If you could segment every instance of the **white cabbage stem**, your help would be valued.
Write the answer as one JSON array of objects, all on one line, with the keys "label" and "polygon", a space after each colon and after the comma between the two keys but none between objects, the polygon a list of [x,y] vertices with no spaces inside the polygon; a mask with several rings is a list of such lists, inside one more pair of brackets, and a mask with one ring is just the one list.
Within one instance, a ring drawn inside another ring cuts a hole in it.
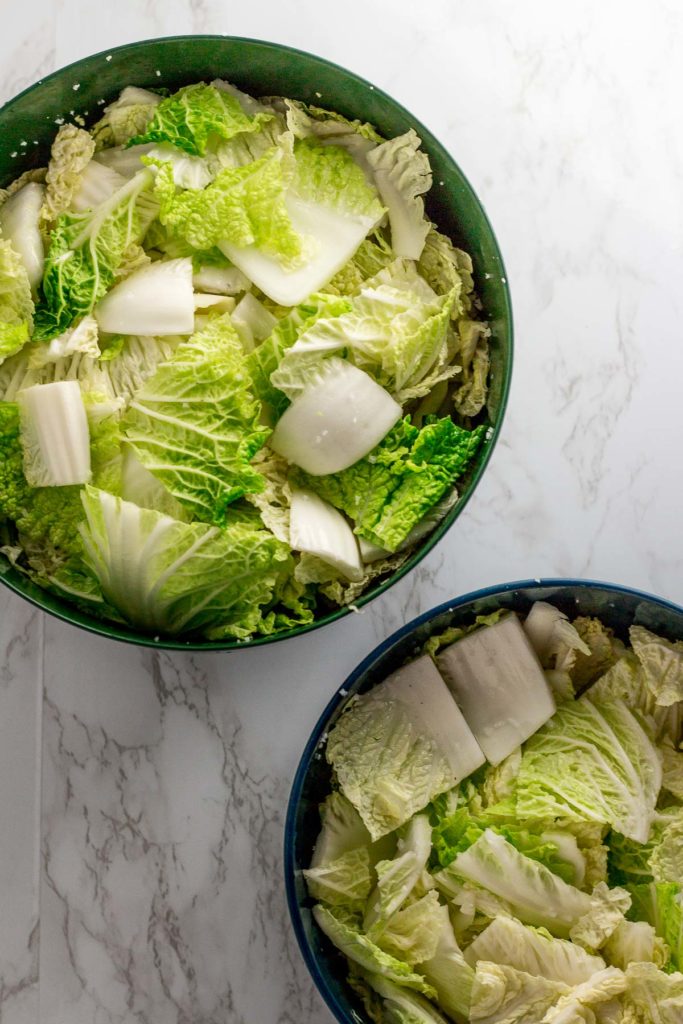
[{"label": "white cabbage stem", "polygon": [[363,574],[357,541],[349,524],[339,512],[311,491],[301,489],[293,491],[291,500],[290,519],[290,546],[295,550],[312,554],[334,567],[349,580],[360,580]]},{"label": "white cabbage stem", "polygon": [[323,362],[320,374],[287,409],[277,424],[270,442],[276,452],[313,475],[324,475],[338,472],[349,467],[369,453],[382,439],[401,417],[401,406],[366,373],[342,359],[332,358]]},{"label": "white cabbage stem", "polygon": [[45,186],[35,183],[29,183],[22,188],[7,200],[0,210],[0,234],[10,242],[14,250],[22,258],[34,296],[42,279],[44,264],[44,246],[39,226],[41,210],[45,194]]},{"label": "white cabbage stem", "polygon": [[27,388],[18,395],[21,419],[21,441],[24,459],[24,473],[28,483],[35,487],[61,486],[85,484],[91,477],[88,421],[78,381],[61,381]]},{"label": "white cabbage stem", "polygon": [[107,333],[146,336],[178,334],[191,334],[194,330],[195,303],[192,286],[192,260],[187,258],[156,262],[137,271],[117,285],[105,296],[95,308],[94,313],[101,331]]}]

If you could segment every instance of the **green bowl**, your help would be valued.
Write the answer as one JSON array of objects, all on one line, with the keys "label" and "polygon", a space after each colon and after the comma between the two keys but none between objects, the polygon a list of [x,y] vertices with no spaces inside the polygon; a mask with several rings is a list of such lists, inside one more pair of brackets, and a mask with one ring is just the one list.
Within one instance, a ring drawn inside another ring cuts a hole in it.
[{"label": "green bowl", "polygon": [[[487,417],[494,428],[467,478],[463,482],[459,501],[407,562],[388,578],[379,580],[356,603],[356,607],[368,603],[413,569],[446,533],[468,502],[487,465],[500,430],[508,394],[512,367],[512,311],[504,266],[494,233],[478,198],[457,164],[430,132],[392,98],[362,78],[319,57],[274,43],[226,36],[179,36],[137,42],[87,57],[39,81],[0,109],[0,185],[5,186],[25,170],[46,165],[59,118],[82,116],[89,125],[99,118],[103,100],[109,103],[125,85],[176,88],[195,81],[223,77],[253,95],[287,95],[374,123],[385,136],[395,136],[415,127],[431,160],[435,183],[426,203],[430,218],[472,256],[476,286],[491,326],[491,387]],[[128,626],[97,620],[38,587],[0,557],[0,580],[10,589],[38,607],[67,622],[103,636],[145,646],[199,650],[244,648],[244,642],[201,642],[149,636]],[[348,609],[335,609],[317,619],[315,623],[271,637],[258,638],[249,642],[256,646],[308,632],[348,614]]]}]

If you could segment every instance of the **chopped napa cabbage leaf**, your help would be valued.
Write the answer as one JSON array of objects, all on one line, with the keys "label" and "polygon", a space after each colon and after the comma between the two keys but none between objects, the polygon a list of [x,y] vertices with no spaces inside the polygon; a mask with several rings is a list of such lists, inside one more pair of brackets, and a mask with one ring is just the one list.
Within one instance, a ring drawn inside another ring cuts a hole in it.
[{"label": "chopped napa cabbage leaf", "polygon": [[546,928],[554,934],[563,937],[568,935],[571,927],[592,910],[591,897],[565,882],[541,863],[526,856],[501,835],[487,828],[477,840],[454,859],[448,870],[453,874],[487,889],[510,905],[519,919],[525,923]]},{"label": "chopped napa cabbage leaf", "polygon": [[653,705],[649,693],[641,683],[640,666],[632,651],[626,651],[607,671],[598,678],[586,693],[594,703],[618,699],[623,699],[632,709],[637,711],[644,717],[650,717]]},{"label": "chopped napa cabbage leaf", "polygon": [[123,457],[122,470],[121,497],[126,501],[131,502],[143,508],[158,511],[181,521],[189,521],[190,515],[185,507],[180,504],[156,476],[149,471],[135,455],[131,448],[126,447]]},{"label": "chopped napa cabbage leaf", "polygon": [[676,798],[679,802],[683,803],[683,750],[676,750],[670,742],[664,741],[659,747],[663,760],[663,788]]},{"label": "chopped napa cabbage leaf", "polygon": [[406,417],[396,425],[375,449],[347,469],[332,475],[295,474],[296,482],[313,490],[356,522],[354,532],[389,551],[395,551],[408,537],[411,531],[444,495],[452,484],[469,468],[484,439],[485,427],[470,432],[458,427],[448,417],[438,420],[418,429]]},{"label": "chopped napa cabbage leaf", "polygon": [[273,108],[268,104],[254,98],[239,89],[231,83],[221,79],[216,79],[211,82],[211,86],[222,92],[227,94],[236,99],[244,113],[250,116],[254,116],[260,113],[273,113]]},{"label": "chopped napa cabbage leaf", "polygon": [[505,900],[484,888],[461,878],[452,872],[450,868],[436,873],[432,876],[439,892],[448,901],[454,931],[458,941],[464,947],[492,920],[499,916],[510,917],[514,916],[514,910]]},{"label": "chopped napa cabbage leaf", "polygon": [[313,476],[333,474],[348,468],[369,454],[401,417],[401,408],[382,387],[366,373],[341,358],[333,357],[323,362],[312,372],[300,391],[278,421],[270,442],[272,449]]},{"label": "chopped napa cabbage leaf", "polygon": [[286,154],[291,154],[293,143],[292,135],[287,132],[284,119],[279,113],[273,112],[268,120],[262,123],[258,131],[240,133],[229,140],[213,144],[207,153],[206,160],[213,177],[225,168],[239,168],[257,161],[275,147],[280,147]]},{"label": "chopped napa cabbage leaf", "polygon": [[18,406],[15,402],[1,401],[0,409],[0,522],[5,519],[16,520],[21,516],[26,504],[26,500],[31,494],[23,472],[23,454],[20,441],[20,415]]},{"label": "chopped napa cabbage leaf", "polygon": [[573,667],[577,650],[590,657],[591,650],[568,620],[567,616],[553,605],[542,601],[537,601],[532,606],[524,622],[524,630],[544,668],[552,668],[559,671],[566,671]]},{"label": "chopped napa cabbage leaf", "polygon": [[628,916],[631,921],[643,920],[652,925],[658,937],[663,940],[668,948],[673,966],[683,971],[683,886],[680,882],[662,883],[651,883],[628,884],[628,890],[632,898],[632,906]]},{"label": "chopped napa cabbage leaf", "polygon": [[278,321],[263,304],[249,292],[246,292],[235,307],[231,318],[233,324],[241,338],[245,351],[252,351],[257,343],[262,342],[271,335],[278,325]]},{"label": "chopped napa cabbage leaf", "polygon": [[346,854],[360,847],[370,847],[371,837],[359,814],[350,802],[338,791],[332,791],[320,807],[321,821],[321,831],[316,842],[311,861],[311,867],[315,868],[328,865],[335,862]]},{"label": "chopped napa cabbage leaf", "polygon": [[581,616],[573,620],[573,626],[589,650],[588,655],[579,649],[570,669],[575,690],[580,693],[597,678],[612,666],[624,649],[620,642],[615,640],[613,632],[598,619],[593,617]]},{"label": "chopped napa cabbage leaf", "polygon": [[273,420],[280,416],[289,403],[287,397],[272,385],[271,376],[281,362],[283,355],[296,341],[300,334],[318,318],[322,316],[329,317],[342,314],[350,308],[350,303],[346,298],[320,293],[316,293],[279,320],[269,337],[250,353],[248,363],[256,396],[270,408]]},{"label": "chopped napa cabbage leaf", "polygon": [[381,948],[412,966],[431,960],[435,955],[438,946],[442,907],[436,890],[432,889],[419,898],[410,900],[406,906],[396,911],[382,924],[380,933],[373,929],[369,934]]},{"label": "chopped napa cabbage leaf", "polygon": [[319,904],[314,907],[313,915],[317,924],[334,945],[351,960],[365,970],[389,979],[404,988],[415,990],[432,999],[437,994],[421,975],[414,973],[408,964],[385,952],[370,939],[327,908]]},{"label": "chopped napa cabbage leaf", "polygon": [[271,534],[237,518],[220,529],[200,523],[182,523],[161,513],[145,509],[100,490],[87,487],[81,493],[87,521],[80,529],[88,565],[97,577],[106,598],[128,621],[139,628],[171,635],[220,626],[223,635],[241,638],[259,630],[262,621],[261,606],[269,604],[282,578],[292,572],[290,551]]},{"label": "chopped napa cabbage leaf", "polygon": [[609,887],[605,882],[600,882],[595,887],[591,895],[591,907],[570,929],[570,938],[588,949],[600,949],[623,922],[624,916],[631,906],[631,896],[626,890],[619,887]]},{"label": "chopped napa cabbage leaf", "polygon": [[512,819],[504,822],[497,822],[494,815],[488,816],[484,810],[480,816],[474,816],[466,806],[462,806],[438,820],[434,828],[433,843],[435,855],[442,869],[448,867],[460,853],[468,849],[488,829],[500,834],[521,853],[540,863],[568,883],[579,886],[584,882],[585,865],[575,837],[559,830],[545,831],[543,826]]},{"label": "chopped napa cabbage leaf", "polygon": [[[306,587],[310,584],[322,585],[338,581],[350,585],[347,577],[335,566],[329,561],[325,560],[310,552],[299,552],[295,572],[295,578],[299,585]],[[354,573],[355,581],[360,581],[363,575],[362,570]]]},{"label": "chopped napa cabbage leaf", "polygon": [[643,921],[632,922],[624,919],[619,924],[603,947],[603,951],[611,964],[625,970],[630,963],[653,962],[659,967],[664,967],[669,958],[668,949],[662,939],[657,937],[654,927],[647,922]]},{"label": "chopped napa cabbage leaf", "polygon": [[194,317],[195,305],[192,284],[192,262],[188,257],[174,260],[153,262],[138,269],[112,288],[95,307],[94,314],[101,330],[106,333],[145,336],[181,334],[191,334],[194,328]]},{"label": "chopped napa cabbage leaf", "polygon": [[441,906],[439,910],[439,921],[434,924],[437,935],[436,947],[432,956],[420,964],[420,969],[429,983],[436,989],[439,1007],[456,1020],[468,1017],[471,1003],[474,969],[466,960],[456,940],[447,907]]},{"label": "chopped napa cabbage leaf", "polygon": [[[286,159],[288,171],[282,203],[297,246],[295,251],[285,251],[281,245],[268,248],[254,239],[241,242],[228,237],[220,243],[220,248],[272,300],[284,306],[294,306],[328,283],[348,261],[368,234],[382,219],[384,212],[375,192],[351,156],[342,147],[321,145],[309,140],[295,142],[293,156]],[[287,153],[279,147],[272,151],[274,155]],[[244,174],[258,162],[239,170]],[[306,257],[301,266],[301,253]],[[274,156],[260,158],[273,160]]]},{"label": "chopped napa cabbage leaf", "polygon": [[411,128],[403,135],[382,143],[367,153],[367,160],[372,169],[378,190],[389,213],[392,247],[396,255],[416,260],[421,256],[427,235],[431,226],[425,215],[422,197],[432,186],[432,177],[429,159],[419,148],[422,141]]},{"label": "chopped napa cabbage leaf", "polygon": [[580,848],[577,837],[569,831],[554,828],[541,832],[540,837],[543,842],[557,846],[557,856],[562,868],[555,868],[556,872],[562,874],[567,870],[563,865],[568,865],[571,873],[570,881],[579,888],[588,888],[589,884],[586,879],[588,868],[588,863],[586,855]]},{"label": "chopped napa cabbage leaf", "polygon": [[252,116],[245,113],[239,101],[226,91],[204,83],[198,83],[182,88],[171,96],[160,101],[144,131],[129,141],[131,145],[147,143],[169,143],[191,155],[203,156],[212,138],[228,140],[241,132],[258,132],[263,122],[271,119],[272,115],[268,113],[258,113]]},{"label": "chopped napa cabbage leaf", "polygon": [[368,564],[387,558],[390,553],[385,549],[361,537],[359,540],[359,548],[362,560],[364,564]]},{"label": "chopped napa cabbage leaf", "polygon": [[364,575],[359,581],[350,583],[339,579],[323,583],[320,588],[321,593],[328,599],[339,606],[352,606],[360,595],[366,591],[373,580],[398,571],[404,564],[410,556],[410,551],[403,549],[377,562],[363,566]]},{"label": "chopped napa cabbage leaf", "polygon": [[[74,190],[72,200],[68,207],[77,212],[82,212],[96,208],[109,200],[125,183],[127,178],[112,168],[104,165],[93,159],[87,163],[82,172],[78,185]],[[60,213],[65,211],[60,209]]]},{"label": "chopped napa cabbage leaf", "polygon": [[[516,748],[504,759],[496,765],[490,765],[486,768],[483,780],[481,784],[481,795],[485,808],[505,801],[514,796],[515,783],[521,761],[521,748]],[[441,645],[441,637],[430,638],[429,644],[436,640]],[[462,637],[458,635],[452,637],[453,642]],[[462,635],[462,631],[454,630]]]},{"label": "chopped napa cabbage leaf", "polygon": [[325,754],[335,771],[342,791],[359,813],[374,840],[399,827],[421,810],[438,794],[452,787],[455,781],[447,759],[431,740],[413,725],[403,705],[396,701],[380,701],[362,698],[350,702],[330,733]]},{"label": "chopped napa cabbage leaf", "polygon": [[485,758],[458,706],[449,691],[431,658],[424,656],[412,661],[393,672],[380,684],[372,689],[368,698],[383,701],[397,701],[405,707],[415,725],[436,744],[448,759],[454,777],[458,782],[470,775],[484,764]]},{"label": "chopped napa cabbage leaf", "polygon": [[611,825],[622,834],[639,842],[647,842],[662,779],[661,758],[644,728],[623,701],[616,700],[599,704],[584,698],[562,704],[553,718],[527,742],[523,754],[516,791],[517,811],[522,818],[543,818],[560,817],[598,821]]},{"label": "chopped napa cabbage leaf", "polygon": [[297,100],[285,99],[287,126],[297,138],[304,139],[313,136],[319,140],[345,146],[351,137],[369,144],[364,150],[384,141],[371,124],[355,119],[349,119],[337,112],[304,103]]},{"label": "chopped napa cabbage leaf", "polygon": [[569,941],[553,937],[547,930],[530,927],[511,917],[498,917],[483,930],[466,949],[464,956],[466,962],[474,968],[480,960],[507,965],[531,975],[540,976],[572,986],[588,981],[595,973],[605,968],[605,962],[601,957],[589,954],[581,946]]},{"label": "chopped napa cabbage leaf", "polygon": [[657,704],[656,683],[655,690],[651,691],[641,664],[631,651],[625,651],[591,686],[587,694],[595,702],[602,702],[620,699],[644,718],[652,721],[658,742],[667,741],[674,744],[678,743],[683,725],[683,703],[662,707]]},{"label": "chopped napa cabbage leaf", "polygon": [[73,381],[55,383],[35,386],[22,391],[18,397],[21,416],[21,443],[24,454],[24,474],[29,485],[33,487],[50,487],[82,484],[88,481],[91,475],[89,433],[87,416],[79,384]]},{"label": "chopped napa cabbage leaf", "polygon": [[366,971],[361,973],[364,980],[374,993],[381,998],[381,1017],[376,1018],[384,1024],[447,1024],[446,1019],[428,999],[379,974]]},{"label": "chopped napa cabbage leaf", "polygon": [[291,488],[289,484],[289,464],[267,446],[255,454],[252,464],[263,478],[263,491],[246,494],[245,499],[257,509],[264,524],[279,539],[289,545],[289,533],[291,494]]},{"label": "chopped napa cabbage leaf", "polygon": [[676,807],[663,812],[653,826],[650,839],[651,853],[649,859],[649,866],[655,882],[673,882],[683,879],[683,807]]},{"label": "chopped napa cabbage leaf", "polygon": [[351,258],[334,276],[325,287],[325,291],[345,296],[351,297],[359,293],[363,285],[368,279],[372,278],[396,259],[394,253],[380,230],[376,230],[365,238]]},{"label": "chopped napa cabbage leaf", "polygon": [[517,617],[512,613],[484,629],[476,630],[445,649],[437,656],[437,664],[449,687],[460,705],[471,728],[488,761],[497,765],[541,727],[555,712],[555,703],[536,655]]},{"label": "chopped napa cabbage leaf", "polygon": [[362,577],[362,570],[357,541],[348,523],[338,511],[310,491],[296,489],[292,492],[290,507],[290,545],[294,551],[306,552],[315,556],[331,566],[347,579],[356,580]]},{"label": "chopped napa cabbage leaf", "polygon": [[10,196],[0,208],[0,236],[10,243],[13,250],[19,256],[29,281],[33,297],[37,296],[38,288],[43,277],[45,258],[45,249],[40,226],[41,214],[45,193],[45,185],[30,182]]},{"label": "chopped napa cabbage leaf", "polygon": [[207,160],[199,156],[193,155],[175,145],[165,142],[160,142],[141,157],[142,163],[148,166],[161,166],[167,163],[171,170],[171,175],[176,186],[183,189],[200,190],[206,187],[211,181],[213,177]]},{"label": "chopped napa cabbage leaf", "polygon": [[462,319],[457,325],[459,340],[458,360],[462,367],[462,372],[456,379],[458,385],[453,398],[455,409],[462,417],[473,417],[478,415],[484,407],[488,396],[488,381],[490,364],[489,349],[489,339],[492,333],[487,324],[479,321]]},{"label": "chopped napa cabbage leaf", "polygon": [[284,200],[285,190],[292,173],[290,155],[281,148],[273,147],[257,160],[242,167],[225,167],[205,189],[177,192],[170,163],[161,165],[156,176],[155,193],[160,201],[160,222],[197,249],[208,249],[216,245],[252,280],[263,287],[244,260],[234,258],[233,249],[252,246],[289,266],[300,265],[304,257],[302,240],[293,225]]},{"label": "chopped napa cabbage leaf", "polygon": [[651,828],[647,843],[636,842],[613,831],[610,840],[610,867],[611,877],[621,883],[626,882],[638,883],[652,881],[665,883],[678,881],[683,878],[683,807],[672,806],[657,813]]},{"label": "chopped napa cabbage leaf", "polygon": [[25,171],[21,174],[5,188],[0,188],[0,208],[14,195],[28,184],[33,183],[44,185],[46,176],[46,168],[33,168]]},{"label": "chopped napa cabbage leaf", "polygon": [[253,397],[240,341],[230,322],[229,314],[210,320],[208,326],[177,347],[170,359],[161,365],[135,394],[123,419],[123,433],[139,459],[196,518],[222,526],[229,518],[229,505],[244,494],[263,489],[263,479],[250,462],[264,443],[269,431],[259,425],[259,404]]},{"label": "chopped napa cabbage leaf", "polygon": [[34,308],[31,292],[31,285],[24,264],[10,242],[0,237],[0,362],[20,351],[28,340],[32,329]]},{"label": "chopped napa cabbage leaf", "polygon": [[560,997],[552,1007],[548,1009],[542,1020],[542,1024],[591,1024],[596,1020],[595,1012],[601,1004],[611,1002],[623,993],[627,984],[626,977],[622,971],[613,967],[607,967],[597,973],[590,979],[579,984],[568,993]]},{"label": "chopped napa cabbage leaf", "polygon": [[226,259],[224,265],[217,265],[212,262],[205,262],[200,259],[193,273],[193,286],[198,291],[204,291],[216,294],[235,295],[248,290],[250,283],[238,268],[229,265]]},{"label": "chopped napa cabbage leaf", "polygon": [[544,674],[547,682],[553,694],[556,704],[559,705],[565,701],[574,699],[575,695],[574,688],[569,672],[565,670],[549,669],[545,669]]},{"label": "chopped napa cabbage leaf", "polygon": [[570,991],[568,986],[558,981],[529,974],[506,965],[481,961],[476,968],[472,986],[470,1021],[480,1024],[539,1024],[543,1016],[558,999]]},{"label": "chopped napa cabbage leaf", "polygon": [[381,937],[390,919],[401,907],[414,889],[427,865],[431,848],[431,827],[428,816],[424,814],[417,814],[410,820],[403,835],[399,838],[395,857],[390,860],[384,860],[376,863],[377,885],[368,901],[363,922],[363,930],[376,941]]},{"label": "chopped napa cabbage leaf", "polygon": [[93,126],[92,133],[97,150],[104,150],[109,147],[126,145],[137,135],[145,130],[161,100],[161,96],[147,90],[129,85],[123,89],[116,101],[104,107],[103,117]]},{"label": "chopped napa cabbage leaf", "polygon": [[152,261],[150,257],[142,246],[139,243],[133,242],[124,250],[120,263],[114,273],[115,281],[121,281],[142,268],[150,265]]},{"label": "chopped napa cabbage leaf", "polygon": [[99,359],[78,351],[55,362],[47,362],[38,369],[29,364],[38,353],[46,351],[48,346],[28,346],[0,367],[0,399],[14,401],[21,390],[36,384],[44,384],[62,380],[77,380],[84,394],[102,395],[117,402],[122,407],[127,405],[133,393],[139,389],[147,378],[153,374],[160,363],[168,360],[183,339],[177,335],[159,338],[130,336],[107,338],[108,348],[101,336],[99,341],[103,348]]},{"label": "chopped napa cabbage leaf", "polygon": [[123,458],[120,418],[121,412],[120,403],[101,394],[93,393],[82,393],[88,421],[90,437],[91,485],[120,496],[122,488]]},{"label": "chopped napa cabbage leaf", "polygon": [[294,147],[294,173],[290,188],[300,201],[324,204],[327,208],[345,216],[355,218],[367,218],[377,224],[385,212],[376,192],[345,149],[339,146],[321,146],[316,139],[295,140]]},{"label": "chopped napa cabbage leaf", "polygon": [[[81,555],[82,549],[78,527],[84,516],[79,486],[40,487],[35,489],[29,485],[23,472],[23,455],[20,439],[20,416],[18,404],[11,402],[0,402],[0,520],[7,518],[15,523],[21,543],[30,565],[35,568],[42,581],[49,584],[55,574]],[[117,457],[120,441],[117,415],[99,415],[93,406],[89,405],[90,460],[95,483],[109,489],[116,489]]]},{"label": "chopped napa cabbage leaf", "polygon": [[[322,317],[304,331],[286,354],[272,378],[272,384],[291,396],[301,375],[305,375],[311,364],[332,353],[343,354],[360,368],[370,373],[402,403],[407,392],[411,398],[420,397],[422,383],[426,393],[438,382],[430,372],[439,360],[445,365],[446,333],[454,294],[439,298],[419,275],[409,261],[396,261],[362,286],[349,312],[329,319]],[[438,379],[446,379],[458,370],[455,366],[443,366]]]},{"label": "chopped napa cabbage leaf", "polygon": [[63,334],[54,338],[50,342],[33,346],[29,353],[29,368],[34,369],[40,369],[50,363],[56,363],[72,356],[76,353],[81,353],[96,360],[101,354],[98,341],[98,326],[94,317],[86,316],[75,326],[69,329]]},{"label": "chopped napa cabbage leaf", "polygon": [[422,647],[422,653],[435,657],[446,647],[467,635],[471,632],[482,627],[494,625],[505,615],[509,614],[508,610],[500,608],[489,614],[476,616],[474,622],[465,626],[449,626],[444,630],[429,637]]},{"label": "chopped napa cabbage leaf", "polygon": [[626,1024],[678,1024],[683,1018],[683,973],[667,974],[657,969],[653,963],[630,964],[626,972],[626,989],[623,999],[626,1014],[625,1018]]},{"label": "chopped napa cabbage leaf", "polygon": [[146,156],[155,148],[153,143],[128,147],[120,145],[105,149],[98,150],[94,156],[93,161],[116,172],[126,179],[130,179],[143,169],[142,157]]},{"label": "chopped napa cabbage leaf", "polygon": [[309,894],[313,899],[333,907],[344,907],[361,914],[373,885],[369,849],[365,845],[344,852],[337,858],[323,865],[305,870],[303,874],[306,881]]},{"label": "chopped napa cabbage leaf", "polygon": [[204,293],[194,293],[193,300],[195,313],[194,322],[195,330],[202,329],[208,325],[212,317],[217,314],[232,313],[235,307],[235,301],[233,297],[219,294],[215,295]]},{"label": "chopped napa cabbage leaf", "polygon": [[72,124],[65,124],[60,127],[52,144],[50,159],[46,176],[46,189],[42,211],[42,219],[48,223],[52,223],[62,214],[71,208],[74,199],[81,187],[84,173],[90,162],[95,150],[95,144],[90,133]]},{"label": "chopped napa cabbage leaf", "polygon": [[454,290],[456,297],[452,312],[454,318],[470,313],[472,308],[474,287],[472,259],[466,252],[455,247],[450,239],[438,231],[431,225],[417,265],[420,273],[438,295],[445,295]]},{"label": "chopped napa cabbage leaf", "polygon": [[642,681],[654,698],[657,705],[661,707],[668,707],[683,700],[683,641],[671,642],[654,634],[641,626],[631,626],[629,633],[632,648],[642,668]]},{"label": "chopped napa cabbage leaf", "polygon": [[97,209],[83,213],[65,214],[59,217],[52,232],[43,281],[44,302],[36,309],[35,340],[48,340],[64,332],[80,317],[91,313],[97,301],[102,298],[113,282],[117,268],[131,243],[140,242],[156,212],[156,206],[149,195],[152,179],[151,173],[143,170]]}]

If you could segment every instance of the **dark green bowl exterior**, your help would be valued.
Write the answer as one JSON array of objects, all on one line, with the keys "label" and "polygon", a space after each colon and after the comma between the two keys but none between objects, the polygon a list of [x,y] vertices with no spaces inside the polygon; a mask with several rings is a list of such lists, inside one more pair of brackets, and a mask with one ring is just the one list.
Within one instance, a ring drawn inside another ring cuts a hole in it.
[{"label": "dark green bowl exterior", "polygon": [[570,617],[580,615],[597,616],[623,640],[627,640],[629,625],[639,624],[672,640],[683,639],[683,608],[648,594],[607,583],[578,580],[536,580],[505,584],[468,594],[428,611],[402,628],[377,647],[346,679],[323,712],[309,740],[298,767],[291,791],[285,828],[284,853],[285,882],[290,915],[305,962],[324,999],[340,1024],[371,1024],[360,1003],[346,983],[347,963],[317,927],[311,913],[312,902],[308,896],[302,872],[309,864],[320,826],[319,806],[330,791],[331,771],[322,751],[327,735],[350,698],[371,688],[408,660],[418,655],[427,639],[449,627],[472,623],[476,617],[503,608],[526,614],[535,601],[549,601]]},{"label": "dark green bowl exterior", "polygon": [[[469,500],[489,460],[502,423],[512,372],[512,311],[504,266],[492,228],[474,191],[455,162],[433,135],[393,99],[360,77],[319,57],[274,43],[223,36],[180,36],[137,42],[85,58],[37,82],[0,109],[0,185],[6,185],[27,169],[46,165],[58,118],[81,115],[89,125],[99,118],[103,100],[110,102],[125,85],[174,88],[202,79],[225,78],[254,95],[285,95],[332,108],[347,116],[373,122],[385,136],[395,136],[415,127],[431,160],[435,183],[426,204],[432,220],[473,257],[477,289],[492,328],[489,416],[494,431],[464,484],[457,504],[411,558],[389,578],[370,588],[356,603],[359,607],[384,591],[413,568],[445,534]],[[64,621],[107,637],[135,644],[169,649],[200,650],[244,648],[245,643],[187,641],[162,637],[157,639],[126,626],[102,621],[84,613],[32,583],[0,557],[0,580],[17,594]],[[320,617],[314,624],[270,637],[256,638],[249,645],[263,644],[308,632],[348,614],[348,609],[339,609]]]}]

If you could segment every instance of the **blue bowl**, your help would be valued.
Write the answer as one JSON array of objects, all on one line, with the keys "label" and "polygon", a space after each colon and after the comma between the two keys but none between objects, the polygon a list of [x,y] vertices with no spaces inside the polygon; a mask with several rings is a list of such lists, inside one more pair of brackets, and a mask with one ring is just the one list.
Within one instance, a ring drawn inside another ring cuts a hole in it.
[{"label": "blue bowl", "polygon": [[350,698],[371,688],[410,658],[417,655],[428,638],[452,625],[463,625],[500,607],[525,614],[536,600],[549,601],[572,618],[578,615],[597,616],[622,639],[627,640],[629,628],[634,622],[671,639],[683,639],[683,608],[652,595],[616,585],[592,581],[551,579],[515,582],[484,589],[447,602],[413,620],[392,635],[363,660],[336,692],[322,714],[304,750],[292,786],[285,825],[284,864],[287,899],[294,930],[306,964],[323,998],[340,1024],[371,1024],[360,1002],[346,983],[347,963],[317,927],[310,912],[314,902],[308,897],[302,872],[310,863],[314,844],[320,829],[319,806],[330,791],[331,771],[323,752],[326,736]]},{"label": "blue bowl", "polygon": [[[390,138],[415,127],[431,160],[435,185],[426,198],[429,217],[471,255],[474,263],[476,287],[492,331],[490,389],[485,418],[494,428],[470,470],[458,483],[459,500],[398,570],[374,581],[355,603],[360,607],[379,595],[412,570],[453,525],[471,497],[487,465],[501,429],[511,379],[513,351],[513,324],[510,294],[501,253],[483,207],[458,165],[433,135],[390,96],[355,74],[316,56],[275,43],[229,36],[200,35],[143,40],[97,53],[48,75],[0,108],[0,187],[7,185],[23,171],[45,165],[56,130],[55,118],[69,111],[92,124],[103,100],[111,101],[125,85],[177,88],[195,81],[225,78],[253,95],[287,95],[314,104],[322,101],[346,116],[371,122]],[[156,637],[128,625],[98,618],[36,585],[0,554],[0,584],[64,621],[112,639],[164,649],[197,650],[245,649],[244,640],[209,641],[163,635]],[[311,624],[250,640],[249,647],[273,643],[304,634],[353,613],[347,607],[322,609]],[[36,143],[26,147],[27,138]]]}]

